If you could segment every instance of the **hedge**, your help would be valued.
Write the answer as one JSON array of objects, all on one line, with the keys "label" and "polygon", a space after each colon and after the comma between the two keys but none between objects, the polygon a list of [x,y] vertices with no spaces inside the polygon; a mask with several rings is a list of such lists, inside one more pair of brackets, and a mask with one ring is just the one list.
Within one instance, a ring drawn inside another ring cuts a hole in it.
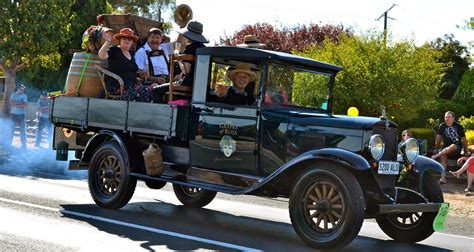
[{"label": "hedge", "polygon": [[419,139],[423,139],[427,140],[428,144],[428,149],[433,148],[434,148],[435,144],[435,132],[433,129],[425,128],[410,128],[409,130],[414,138]]}]

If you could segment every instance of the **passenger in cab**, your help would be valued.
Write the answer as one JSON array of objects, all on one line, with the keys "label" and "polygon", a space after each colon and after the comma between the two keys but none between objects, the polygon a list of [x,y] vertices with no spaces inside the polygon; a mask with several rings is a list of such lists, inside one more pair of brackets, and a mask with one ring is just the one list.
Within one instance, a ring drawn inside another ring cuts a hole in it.
[{"label": "passenger in cab", "polygon": [[[195,55],[198,48],[205,47],[204,43],[209,43],[208,39],[203,35],[203,26],[200,22],[196,21],[190,21],[185,28],[179,31],[180,35],[184,37],[187,45],[184,50],[183,54]],[[193,85],[194,76],[194,72],[195,62],[188,61],[190,62],[184,62],[186,66],[186,72],[185,76],[180,85],[189,86]],[[153,102],[158,103],[164,103],[163,97],[165,93],[169,90],[169,83],[167,83],[154,87],[152,93],[153,98]],[[178,42],[180,39],[178,36]]]},{"label": "passenger in cab", "polygon": [[256,77],[256,73],[252,71],[249,64],[243,63],[236,66],[227,72],[227,77],[233,82],[232,86],[228,87],[221,85],[217,85],[215,90],[215,94],[210,95],[209,100],[211,102],[215,102],[226,103],[232,105],[253,105],[256,101],[256,100],[252,93],[250,93],[245,90],[247,86],[250,82],[254,81]]}]

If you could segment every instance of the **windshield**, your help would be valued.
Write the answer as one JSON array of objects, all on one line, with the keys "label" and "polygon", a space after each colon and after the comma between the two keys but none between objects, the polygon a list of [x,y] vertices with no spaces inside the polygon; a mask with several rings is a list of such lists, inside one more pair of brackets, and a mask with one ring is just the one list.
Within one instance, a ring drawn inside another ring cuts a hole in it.
[{"label": "windshield", "polygon": [[268,105],[282,105],[304,107],[324,110],[328,110],[329,86],[332,75],[330,74],[318,72],[306,69],[292,67],[275,64],[270,64],[266,86],[266,89],[264,102]]}]

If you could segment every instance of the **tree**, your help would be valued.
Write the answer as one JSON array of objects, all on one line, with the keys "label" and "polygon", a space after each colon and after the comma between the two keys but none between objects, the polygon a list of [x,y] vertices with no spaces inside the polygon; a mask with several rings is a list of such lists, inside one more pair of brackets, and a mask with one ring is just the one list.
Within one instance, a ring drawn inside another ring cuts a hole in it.
[{"label": "tree", "polygon": [[442,38],[438,38],[431,43],[432,47],[441,52],[438,62],[440,62],[448,65],[443,80],[443,85],[439,97],[445,99],[451,99],[459,85],[462,76],[469,68],[471,61],[470,54],[466,46],[461,45],[459,41],[454,39],[454,35],[450,34],[451,35],[446,35]]},{"label": "tree", "polygon": [[112,6],[112,7],[124,13],[136,14],[144,17],[156,20],[162,23],[163,19],[161,15],[162,15],[162,11],[168,8],[173,9],[176,4],[176,0],[110,0],[108,1]]},{"label": "tree", "polygon": [[107,13],[107,5],[105,0],[75,0],[70,7],[70,14],[67,22],[70,23],[70,28],[68,31],[67,40],[60,44],[58,44],[58,52],[60,56],[59,65],[52,68],[39,65],[33,65],[25,69],[17,74],[17,78],[21,81],[26,83],[30,83],[34,86],[42,89],[61,90],[63,87],[72,56],[70,52],[71,49],[81,49],[82,37],[82,33],[90,26],[96,24],[96,16],[99,14]]},{"label": "tree", "polygon": [[296,51],[301,52],[306,47],[313,44],[321,44],[326,38],[330,38],[333,41],[337,41],[338,36],[345,34],[352,35],[352,33],[349,29],[345,29],[342,25],[335,26],[329,25],[320,26],[316,24],[297,26],[291,28],[285,27],[279,29],[268,23],[258,23],[253,25],[245,25],[241,30],[237,31],[232,35],[225,35],[220,38],[220,45],[234,45],[243,43],[245,34],[246,35],[254,34],[260,41],[260,42],[266,44],[266,49],[287,52]]},{"label": "tree", "polygon": [[460,84],[456,91],[455,95],[453,96],[453,100],[458,103],[463,105],[471,109],[468,109],[466,116],[474,115],[474,69],[470,69],[470,70],[464,73],[461,80]]},{"label": "tree", "polygon": [[[71,1],[65,0],[12,0],[2,4],[0,8],[0,39],[0,60],[0,66],[6,77],[6,88],[5,101],[9,100],[11,94],[15,86],[16,73],[26,67],[35,65],[48,66],[53,68],[58,66],[60,56],[58,52],[58,46],[68,39],[67,33],[69,32],[70,26],[68,21]],[[3,109],[3,114],[9,114],[10,106],[8,102],[5,102]]]},{"label": "tree", "polygon": [[385,46],[383,36],[368,34],[363,36],[340,36],[337,43],[331,40],[325,40],[322,46],[310,46],[302,53],[297,53],[303,56],[335,64],[343,67],[344,71],[338,74],[335,89],[335,95],[334,108],[336,113],[344,114],[349,107],[354,106],[358,107],[362,115],[381,116],[381,105],[385,106],[389,117],[397,121],[408,121],[416,118],[418,108],[433,101],[437,96],[443,71],[443,63],[437,62],[438,52],[427,45],[417,48],[412,41],[404,41]]}]

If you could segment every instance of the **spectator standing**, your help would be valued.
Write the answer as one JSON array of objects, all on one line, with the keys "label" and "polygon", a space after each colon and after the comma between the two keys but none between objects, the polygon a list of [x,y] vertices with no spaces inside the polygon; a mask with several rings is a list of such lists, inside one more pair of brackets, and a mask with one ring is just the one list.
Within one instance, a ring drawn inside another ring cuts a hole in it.
[{"label": "spectator standing", "polygon": [[28,103],[27,96],[25,93],[25,87],[22,83],[16,87],[16,92],[12,93],[10,99],[11,113],[11,117],[13,122],[12,127],[12,141],[13,143],[13,138],[16,125],[18,125],[20,130],[21,148],[26,149],[26,143],[25,120],[25,116],[27,104]]},{"label": "spectator standing", "polygon": [[50,115],[51,109],[51,101],[52,100],[48,99],[48,95],[46,91],[42,91],[41,95],[37,102],[37,110],[39,113],[39,121],[36,138],[36,142],[35,146],[40,147],[41,142],[42,138],[42,134],[44,129],[47,128],[48,132],[48,139],[52,139],[52,125],[48,120]]},{"label": "spectator standing", "polygon": [[[464,129],[459,123],[455,122],[455,114],[451,111],[447,111],[445,114],[445,122],[439,125],[436,138],[435,147],[438,150],[436,154],[431,157],[434,159],[439,159],[446,172],[447,166],[447,159],[458,159],[461,155],[462,148],[464,147],[464,153],[466,156],[470,154],[468,150],[467,141],[465,134]],[[439,183],[444,184],[447,182],[445,177],[446,173],[444,172],[440,178]],[[440,149],[442,142],[443,144],[442,149]]]}]

